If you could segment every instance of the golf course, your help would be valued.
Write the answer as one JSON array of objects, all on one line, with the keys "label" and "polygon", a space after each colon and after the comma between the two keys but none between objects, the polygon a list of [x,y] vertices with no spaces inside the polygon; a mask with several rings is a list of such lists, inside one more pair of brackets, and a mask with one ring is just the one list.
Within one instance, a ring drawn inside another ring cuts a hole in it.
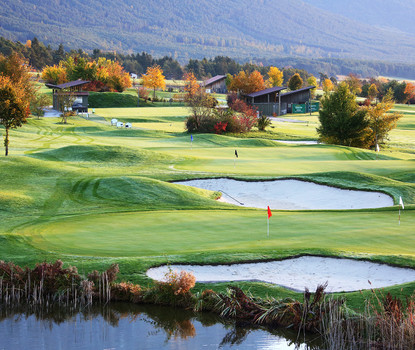
[{"label": "golf course", "polygon": [[[145,274],[149,268],[167,264],[223,264],[281,259],[301,255],[311,255],[362,259],[415,269],[415,107],[395,104],[395,110],[403,114],[396,129],[391,132],[389,142],[378,152],[350,147],[320,144],[286,144],[274,140],[317,140],[318,114],[289,115],[274,121],[264,132],[254,131],[238,135],[194,134],[185,132],[184,123],[190,112],[186,107],[96,108],[93,114],[70,117],[65,125],[58,117],[29,118],[27,124],[10,132],[10,156],[0,156],[0,255],[2,260],[30,266],[38,262],[60,259],[67,265],[77,266],[79,273],[105,269],[113,263],[119,264],[121,280],[147,286],[155,283]],[[221,193],[180,185],[174,182],[202,178],[229,178],[249,181],[287,179],[295,179],[346,189],[376,191],[389,195],[393,200],[394,206],[373,209],[329,210],[272,210],[267,237],[267,210],[218,202]],[[295,297],[301,300],[302,294],[276,285],[259,282],[231,282],[256,296]],[[410,296],[415,288],[415,282],[384,288],[397,297]],[[358,307],[368,292],[344,293],[350,305]],[[211,289],[219,291],[226,289],[229,283],[196,284],[195,290]],[[132,123],[132,129],[111,126],[113,118],[125,123]],[[399,212],[400,196],[406,206]]]}]

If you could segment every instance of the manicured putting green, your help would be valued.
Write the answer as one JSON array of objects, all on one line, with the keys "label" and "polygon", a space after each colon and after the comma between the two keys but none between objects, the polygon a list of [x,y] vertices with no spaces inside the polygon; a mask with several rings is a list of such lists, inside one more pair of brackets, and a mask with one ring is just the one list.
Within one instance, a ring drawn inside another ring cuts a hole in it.
[{"label": "manicured putting green", "polygon": [[385,255],[395,255],[398,251],[400,255],[415,256],[415,235],[410,233],[415,225],[415,212],[409,209],[403,213],[401,224],[398,226],[398,210],[384,211],[351,211],[293,212],[274,212],[270,222],[270,238],[266,237],[266,212],[261,210],[231,210],[227,211],[177,210],[173,211],[138,212],[88,215],[55,219],[26,227],[15,234],[25,235],[29,243],[40,249],[73,255],[127,257],[175,255],[203,252],[227,252],[231,253],[293,249],[321,249],[335,252],[362,253]]}]

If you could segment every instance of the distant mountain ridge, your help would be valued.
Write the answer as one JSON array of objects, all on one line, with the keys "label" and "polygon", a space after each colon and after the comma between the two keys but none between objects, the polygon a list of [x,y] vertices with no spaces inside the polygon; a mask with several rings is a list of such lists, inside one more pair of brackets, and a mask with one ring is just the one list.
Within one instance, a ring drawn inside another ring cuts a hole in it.
[{"label": "distant mountain ridge", "polygon": [[[336,1],[310,0],[229,0],[225,2],[217,0],[107,0],[103,2],[96,0],[0,0],[0,36],[24,42],[36,36],[42,41],[53,46],[63,43],[66,48],[117,50],[128,52],[146,51],[155,55],[170,55],[183,61],[191,57],[198,58],[222,55],[243,59],[258,57],[271,58],[286,56],[317,58],[352,58],[412,62],[415,55],[415,34],[409,32],[410,23],[399,29],[395,20],[391,30],[381,28],[387,21],[374,26],[372,17],[370,24],[363,23],[361,18],[349,11],[343,16],[338,14],[351,2],[341,6]],[[407,2],[390,0],[389,3],[401,4],[406,12],[414,4],[413,0]],[[370,1],[360,0],[360,4],[366,5],[366,10],[370,5]]]}]

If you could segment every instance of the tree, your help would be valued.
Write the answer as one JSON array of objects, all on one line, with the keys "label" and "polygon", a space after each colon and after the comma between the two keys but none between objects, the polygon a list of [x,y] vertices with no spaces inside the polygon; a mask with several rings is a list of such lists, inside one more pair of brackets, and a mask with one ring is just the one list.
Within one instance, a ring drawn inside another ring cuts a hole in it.
[{"label": "tree", "polygon": [[200,89],[192,95],[187,99],[187,103],[191,111],[191,116],[187,118],[186,123],[186,127],[189,132],[197,131],[202,132],[209,132],[214,129],[215,121],[212,117],[213,109],[217,104],[217,101],[212,95],[207,93],[204,90]]},{"label": "tree", "polygon": [[362,84],[359,78],[355,75],[351,73],[352,74],[349,74],[345,81],[348,86],[349,86],[350,91],[356,95],[359,95],[362,91]]},{"label": "tree", "polygon": [[44,108],[50,104],[50,101],[47,95],[39,93],[37,93],[30,103],[30,108],[31,114],[36,116],[39,118],[38,119],[43,116],[44,116],[45,112],[44,113]]},{"label": "tree", "polygon": [[291,91],[293,91],[297,90],[301,88],[303,84],[303,80],[302,79],[298,73],[295,73],[290,79],[288,83],[288,86]]},{"label": "tree", "polygon": [[13,54],[7,57],[0,54],[0,76],[1,80],[0,107],[0,122],[5,128],[6,133],[4,139],[5,155],[8,156],[9,136],[10,129],[20,127],[24,124],[29,113],[29,105],[35,94],[35,89],[29,73],[29,67],[25,61],[17,54]]},{"label": "tree", "polygon": [[0,124],[4,126],[5,130],[4,142],[5,150],[5,156],[8,156],[9,138],[9,130],[20,127],[24,124],[29,113],[29,101],[26,97],[24,89],[20,84],[16,84],[8,77],[0,74]]},{"label": "tree", "polygon": [[268,72],[268,78],[269,76],[268,83],[271,87],[279,86],[282,86],[283,82],[283,72],[282,72],[276,67],[271,66]]},{"label": "tree", "polygon": [[410,103],[410,102],[415,96],[415,84],[407,82],[406,85],[404,92],[405,96],[407,101],[409,105]]},{"label": "tree", "polygon": [[147,68],[146,74],[142,74],[142,84],[144,87],[151,88],[154,90],[153,97],[153,101],[155,97],[155,92],[156,88],[159,88],[164,90],[166,85],[165,82],[165,78],[163,74],[163,71],[159,65],[155,65]]},{"label": "tree", "polygon": [[65,67],[64,67],[61,62],[59,65],[47,66],[43,69],[42,74],[42,79],[48,83],[54,84],[57,85],[67,82],[67,78],[66,71]]},{"label": "tree", "polygon": [[59,111],[63,114],[61,114],[62,119],[62,123],[67,124],[67,118],[72,115],[72,108],[73,104],[76,99],[76,97],[73,92],[64,90],[59,90],[57,93],[57,99]]},{"label": "tree", "polygon": [[265,89],[265,85],[262,74],[258,71],[254,71],[248,75],[245,71],[240,71],[237,75],[233,76],[232,80],[229,86],[230,91],[238,91],[246,95],[255,92],[260,91]]},{"label": "tree", "polygon": [[322,83],[322,88],[325,94],[327,94],[331,91],[333,91],[334,87],[334,86],[331,80],[329,79],[324,79]]},{"label": "tree", "polygon": [[371,101],[377,97],[378,93],[379,93],[377,88],[375,84],[373,83],[369,86],[368,91],[368,97],[370,100]]},{"label": "tree", "polygon": [[311,98],[313,98],[314,99],[316,95],[316,91],[317,87],[318,86],[316,77],[312,76],[310,76],[307,80],[308,85],[310,86],[314,86],[314,88],[310,90]]},{"label": "tree", "polygon": [[381,102],[372,107],[369,107],[368,111],[369,123],[369,129],[367,133],[367,142],[366,144],[367,148],[373,147],[374,149],[378,144],[382,144],[387,139],[388,133],[396,127],[398,120],[403,116],[398,113],[390,113],[389,111],[394,107],[393,94],[392,90],[389,90],[387,94],[384,97]]},{"label": "tree", "polygon": [[194,74],[190,72],[191,73],[185,73],[185,76],[184,74],[183,78],[185,82],[184,90],[187,92],[186,96],[186,100],[187,100],[191,99],[193,95],[197,93],[200,89],[200,85],[197,82],[197,80]]},{"label": "tree", "polygon": [[14,53],[7,57],[0,54],[0,75],[9,77],[12,83],[17,86],[21,89],[24,96],[23,98],[29,101],[35,96],[36,89],[34,85],[31,80],[31,77],[29,73],[29,67],[26,61],[21,58],[18,54]]},{"label": "tree", "polygon": [[325,94],[321,101],[321,108],[319,112],[320,127],[317,128],[320,140],[326,143],[360,147],[364,146],[366,134],[365,131],[369,124],[367,117],[367,110],[359,107],[356,102],[354,94],[349,89],[347,83],[341,83],[332,94]]}]

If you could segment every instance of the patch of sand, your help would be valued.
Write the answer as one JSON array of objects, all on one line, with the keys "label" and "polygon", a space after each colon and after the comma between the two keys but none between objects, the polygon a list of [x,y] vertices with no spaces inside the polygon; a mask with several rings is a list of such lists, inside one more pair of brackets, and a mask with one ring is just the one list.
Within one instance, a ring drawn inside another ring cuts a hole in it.
[{"label": "patch of sand", "polygon": [[154,280],[162,281],[171,268],[174,271],[188,271],[194,274],[197,282],[202,282],[259,281],[279,285],[297,291],[303,291],[306,286],[310,291],[314,291],[318,285],[328,282],[327,292],[347,292],[373,288],[381,288],[415,281],[415,270],[406,268],[392,267],[388,265],[350,259],[305,256],[279,261],[225,265],[175,265],[152,268],[147,271],[147,275]]},{"label": "patch of sand", "polygon": [[298,180],[282,180],[249,182],[223,178],[205,179],[175,182],[175,183],[209,190],[222,192],[224,201],[236,205],[243,205],[247,207],[265,208],[269,205],[271,209],[282,210],[305,210],[315,209],[319,210],[328,209],[353,209],[376,208],[394,206],[393,199],[388,195],[378,192],[361,191],[341,189]]}]

